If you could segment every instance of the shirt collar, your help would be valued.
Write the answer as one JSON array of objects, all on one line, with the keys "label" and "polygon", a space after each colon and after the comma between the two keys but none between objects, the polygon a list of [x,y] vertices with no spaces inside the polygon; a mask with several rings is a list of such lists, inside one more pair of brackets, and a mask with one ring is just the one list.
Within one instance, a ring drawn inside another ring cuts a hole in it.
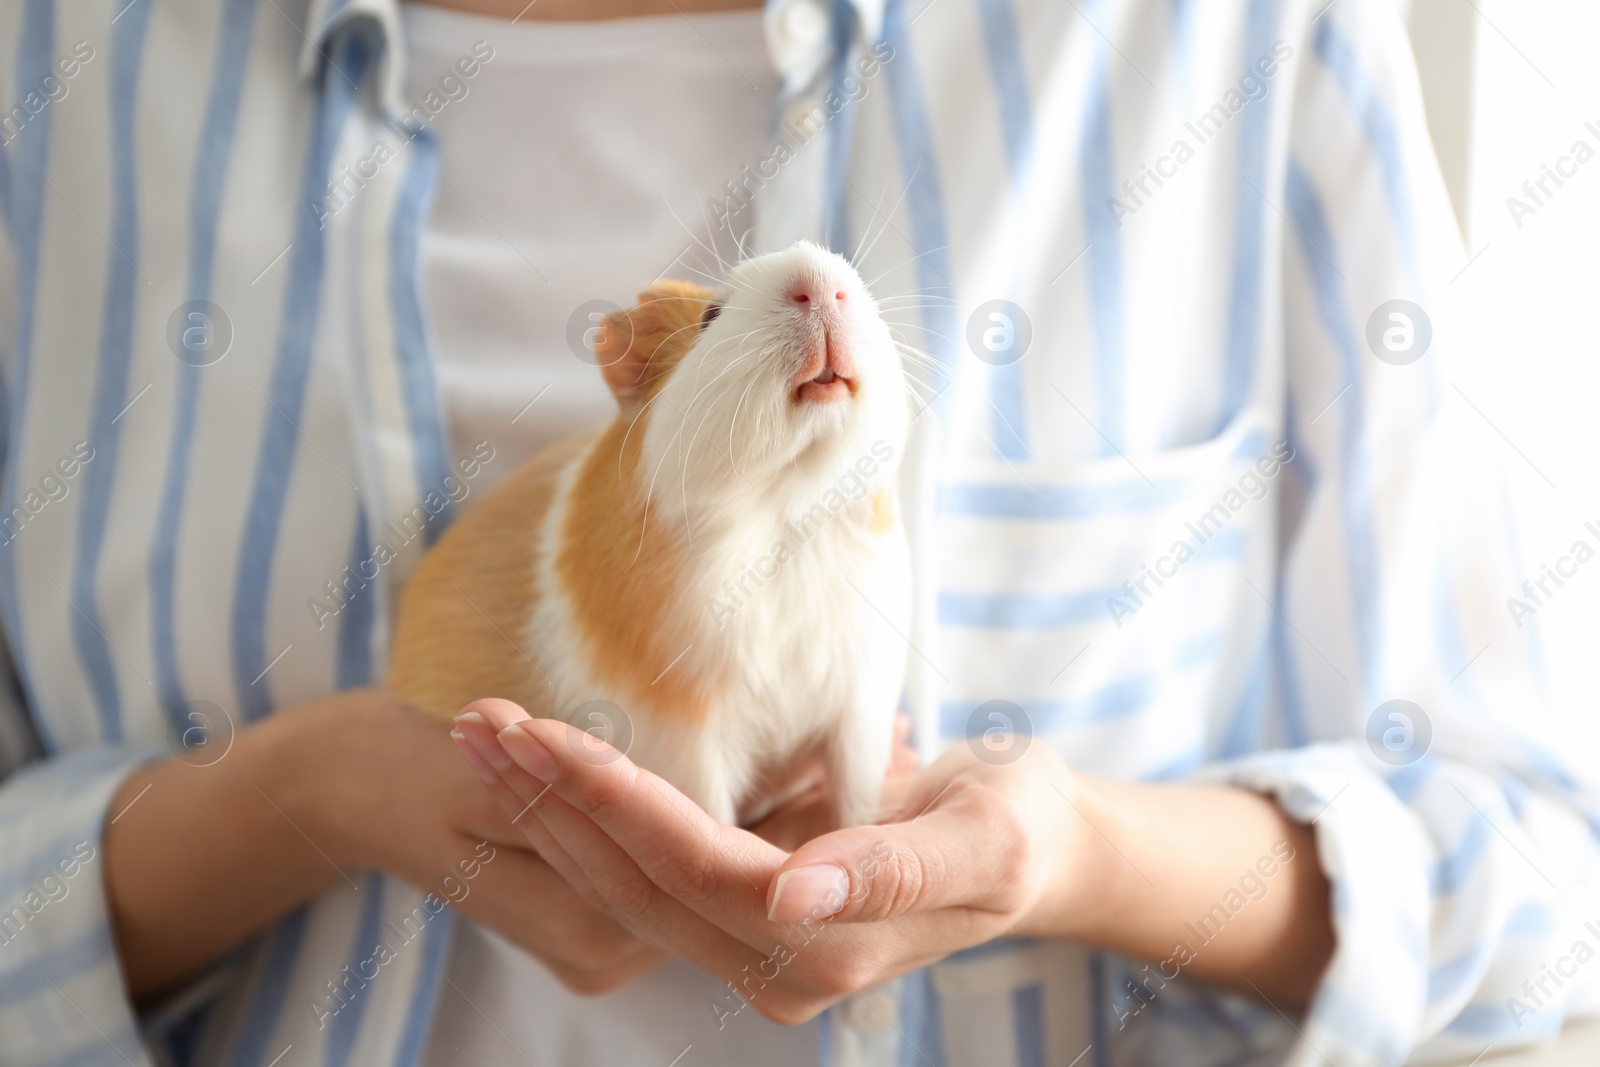
[{"label": "shirt collar", "polygon": [[373,23],[377,31],[380,57],[378,89],[383,107],[390,112],[404,111],[405,63],[404,39],[398,0],[310,0],[297,75],[309,83],[314,83],[330,60],[332,37],[349,22],[365,19]]},{"label": "shirt collar", "polygon": [[839,36],[848,35],[846,46],[875,42],[881,37],[885,0],[767,0],[764,16],[764,27],[769,56],[783,83],[783,95],[788,98],[814,87],[835,52],[835,43]]},{"label": "shirt collar", "polygon": [[[853,37],[852,44],[876,42],[881,37],[885,0],[767,0],[762,20],[770,59],[782,79],[784,96],[790,97],[814,87],[833,55],[838,20],[846,20],[843,30]],[[404,111],[405,48],[398,0],[311,0],[298,72],[303,80],[314,81],[323,71],[333,34],[351,20],[365,18],[374,21],[381,36],[382,52],[379,89],[385,110]]]}]

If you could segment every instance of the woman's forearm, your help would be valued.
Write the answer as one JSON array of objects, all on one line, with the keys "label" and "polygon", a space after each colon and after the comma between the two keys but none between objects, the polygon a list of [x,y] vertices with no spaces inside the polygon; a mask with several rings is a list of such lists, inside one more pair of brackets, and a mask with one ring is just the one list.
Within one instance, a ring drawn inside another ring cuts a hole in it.
[{"label": "woman's forearm", "polygon": [[1320,868],[1312,828],[1291,821],[1272,800],[1247,790],[1222,786],[1136,784],[1078,775],[1068,830],[1079,837],[1071,855],[1086,858],[1060,876],[1072,887],[1057,897],[1065,906],[1046,910],[1030,932],[1064,936],[1105,947],[1150,962],[1132,980],[1153,998],[1161,986],[1181,974],[1222,984],[1268,999],[1284,1011],[1304,1008],[1334,950],[1329,884]]},{"label": "woman's forearm", "polygon": [[287,714],[238,732],[227,755],[211,766],[197,767],[172,758],[135,771],[120,787],[110,804],[104,843],[106,887],[115,940],[130,991],[136,999],[156,993],[188,977],[231,946],[257,932],[340,878],[340,873],[301,830],[316,836],[317,829],[304,824],[309,776],[298,775],[291,745],[297,717]]}]

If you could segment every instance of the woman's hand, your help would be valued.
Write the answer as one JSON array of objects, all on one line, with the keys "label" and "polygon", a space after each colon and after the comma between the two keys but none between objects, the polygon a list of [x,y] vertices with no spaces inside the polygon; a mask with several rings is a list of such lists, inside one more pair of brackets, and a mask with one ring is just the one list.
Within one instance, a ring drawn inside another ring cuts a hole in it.
[{"label": "woman's hand", "polygon": [[[1007,935],[1073,938],[1175,967],[1190,976],[1229,984],[1294,1009],[1305,1004],[1333,950],[1329,896],[1310,829],[1293,823],[1267,798],[1226,786],[1125,784],[1072,773],[1049,745],[1032,745],[1010,763],[989,762],[965,747],[956,748],[919,774],[890,783],[897,809],[882,824],[844,829],[802,843],[792,854],[752,833],[716,823],[672,786],[620,756],[609,762],[578,758],[585,741],[563,722],[530,719],[512,703],[488,699],[469,706],[460,741],[505,812],[533,810],[517,823],[529,841],[590,904],[611,914],[642,939],[724,978],[764,1016],[784,1023],[808,1019],[838,999],[976,944]],[[1262,891],[1213,939],[1180,958],[1173,950],[1190,922],[1238,895],[1247,874]]]},{"label": "woman's hand", "polygon": [[578,758],[565,723],[530,719],[512,703],[476,701],[459,725],[469,760],[494,773],[489,788],[508,814],[530,808],[537,815],[517,822],[535,848],[595,906],[611,913],[641,937],[728,980],[765,1016],[785,1023],[807,1019],[838,999],[966,947],[1008,934],[1032,931],[1042,898],[1062,884],[1073,837],[1054,826],[1067,806],[1055,787],[1069,778],[1058,757],[1041,745],[1010,767],[988,765],[961,748],[919,775],[893,780],[888,791],[901,805],[888,824],[852,828],[813,839],[790,854],[753,833],[715,823],[669,784],[620,757],[603,765]]},{"label": "woman's hand", "polygon": [[[457,757],[447,724],[421,716],[382,690],[365,690],[351,717],[333,727],[312,708],[296,709],[286,714],[305,719],[306,733],[322,740],[309,759],[300,780],[328,783],[307,820],[326,829],[342,866],[380,870],[441,895],[466,916],[495,931],[543,961],[566,987],[582,994],[598,994],[616,988],[668,958],[632,937],[613,919],[583,902],[569,884],[532,850],[511,820],[518,812],[504,813]],[[479,841],[495,847],[495,859],[468,883],[459,866],[472,858]]]},{"label": "woman's hand", "polygon": [[426,720],[380,689],[350,691],[288,709],[239,732],[226,756],[204,767],[173,758],[139,769],[118,788],[105,838],[106,881],[118,949],[130,988],[138,997],[169,987],[294,908],[365,869],[381,870],[435,894],[540,958],[571,989],[591,993],[612,989],[665,959],[587,903],[539,857],[455,754],[446,724]]}]

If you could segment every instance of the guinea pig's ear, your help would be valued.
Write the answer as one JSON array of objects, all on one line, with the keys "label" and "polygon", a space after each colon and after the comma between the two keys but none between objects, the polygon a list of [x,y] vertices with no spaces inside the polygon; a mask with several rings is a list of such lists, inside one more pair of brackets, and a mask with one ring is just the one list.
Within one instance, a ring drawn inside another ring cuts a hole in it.
[{"label": "guinea pig's ear", "polygon": [[605,379],[623,408],[646,401],[698,338],[700,322],[714,294],[689,282],[661,281],[639,294],[639,302],[635,307],[605,316],[595,339],[595,353]]},{"label": "guinea pig's ear", "polygon": [[632,325],[632,309],[614,312],[605,316],[595,336],[594,347],[596,359],[606,382],[621,403],[638,390],[644,380],[649,355],[641,350],[643,346],[635,344],[635,335]]}]

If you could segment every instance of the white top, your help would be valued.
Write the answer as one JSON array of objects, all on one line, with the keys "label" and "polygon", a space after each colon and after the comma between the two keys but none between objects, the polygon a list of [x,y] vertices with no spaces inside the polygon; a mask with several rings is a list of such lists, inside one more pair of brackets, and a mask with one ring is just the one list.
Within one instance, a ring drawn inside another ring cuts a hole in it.
[{"label": "white top", "polygon": [[[724,183],[762,154],[776,80],[765,53],[760,11],[577,23],[505,22],[410,2],[402,7],[409,57],[406,99],[423,102],[433,90],[448,101],[430,121],[438,140],[441,179],[422,240],[423,283],[435,345],[437,378],[457,458],[485,439],[508,457],[525,457],[564,434],[609,420],[617,409],[597,369],[568,346],[568,324],[576,310],[597,299],[629,304],[639,286],[658,275],[709,281],[695,272],[716,270],[703,245],[734,251],[732,232],[719,227],[703,205]],[[454,940],[425,1064],[431,1067],[521,1067],[527,1064],[666,1063],[693,1043],[695,1064],[806,1064],[817,1060],[813,1028],[781,1028],[746,1010],[719,1029],[707,1005],[726,997],[721,983],[681,961],[669,964],[607,997],[571,995],[532,957],[490,931],[462,922]],[[469,80],[454,64],[480,41],[492,41],[492,55]],[[514,468],[508,463],[490,465],[483,486]]]},{"label": "white top", "polygon": [[[406,99],[447,101],[429,122],[439,144],[441,177],[423,235],[422,277],[435,350],[435,369],[455,455],[464,457],[479,440],[521,459],[563,435],[611,419],[616,404],[570,323],[598,300],[631,306],[640,287],[656,277],[678,277],[713,285],[717,264],[706,245],[731,258],[738,235],[715,226],[705,204],[764,151],[776,78],[767,59],[759,11],[570,23],[501,20],[410,2],[401,7],[409,52]],[[455,65],[480,42],[491,56],[469,80]],[[515,465],[507,462],[486,473],[503,477]]]},{"label": "white top", "polygon": [[[1551,578],[1510,550],[1494,415],[1482,338],[1461,321],[1451,280],[1466,264],[1430,146],[1410,46],[1389,0],[1149,3],[1145,0],[769,0],[765,63],[744,65],[785,149],[755,169],[753,253],[812,238],[856,256],[899,331],[934,357],[925,375],[938,395],[908,446],[901,491],[916,566],[908,700],[923,753],[981,738],[994,700],[1084,772],[1134,779],[1223,779],[1271,793],[1293,818],[1315,822],[1318,859],[1334,884],[1336,951],[1303,1020],[1180,976],[1142,998],[1143,964],[1061,943],[1007,940],[955,955],[890,985],[883,1014],[830,1008],[816,1027],[774,1034],[754,1063],[807,1033],[829,1067],[1285,1063],[1465,1062],[1546,1035],[1600,994],[1600,966],[1573,967],[1573,945],[1600,905],[1600,786],[1592,715],[1565,715],[1536,684]],[[433,192],[443,219],[453,192],[434,167],[437,138],[398,125],[441,58],[410,55],[398,0],[71,2],[0,3],[0,208],[0,376],[5,452],[0,518],[0,621],[15,672],[0,671],[0,716],[40,736],[33,765],[0,781],[0,912],[30,916],[0,947],[0,1048],[8,1065],[151,1063],[139,1043],[173,1046],[126,998],[96,860],[109,797],[134,763],[166,752],[199,700],[241,722],[383,676],[392,599],[425,545],[415,537],[350,604],[327,604],[323,591],[439,487],[465,434],[509,442],[477,477],[500,477],[562,413],[549,394],[513,424],[565,345],[564,308],[492,336],[485,348],[552,353],[510,399],[456,384],[469,362],[448,350],[462,296],[419,292],[419,244]],[[184,1067],[419,1067],[433,1026],[461,1010],[445,976],[464,924],[433,887],[354,870],[205,976],[220,997]],[[686,977],[581,1005],[541,992],[548,1041],[523,1050],[537,1067],[671,1061],[691,1039],[630,1059],[686,1000],[710,1013]],[[614,255],[632,256],[583,293],[622,302],[671,258],[667,214],[624,196],[607,213],[638,212]],[[661,25],[650,41],[653,92],[727,76],[719,47]],[[497,54],[428,124],[441,135],[488,100],[525,27],[497,22],[483,34]],[[558,286],[576,229],[512,235]],[[340,1008],[327,983],[368,967],[380,940],[394,957]],[[1396,302],[1429,331],[1427,350],[1397,351]],[[512,296],[536,306],[537,276],[507,256]],[[35,890],[72,858],[69,895]],[[1003,299],[1020,349],[996,352]],[[1269,478],[1255,472],[1280,444],[1296,455]],[[513,217],[456,181],[504,229]],[[523,1005],[481,1005],[499,1027]]]}]

